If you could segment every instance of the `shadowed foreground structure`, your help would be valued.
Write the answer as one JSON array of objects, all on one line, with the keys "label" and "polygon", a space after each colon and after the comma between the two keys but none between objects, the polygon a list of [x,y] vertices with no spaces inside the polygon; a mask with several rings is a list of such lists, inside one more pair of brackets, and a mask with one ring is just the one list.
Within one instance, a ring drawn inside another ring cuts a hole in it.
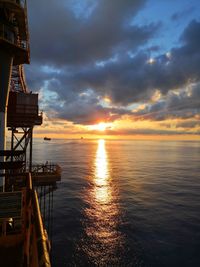
[{"label": "shadowed foreground structure", "polygon": [[[56,188],[56,182],[61,178],[61,171],[59,165],[45,164],[41,164],[36,167],[32,165],[33,126],[42,124],[42,114],[38,109],[38,95],[28,91],[26,84],[24,72],[22,64],[29,63],[29,36],[27,20],[27,10],[26,1],[14,0],[0,0],[0,108],[0,180],[1,184],[0,203],[0,260],[4,267],[9,266],[50,266],[50,240],[45,228],[47,223],[48,230],[50,229],[49,224],[53,206],[53,192]],[[11,133],[10,149],[6,149],[6,140],[5,135],[6,125]],[[43,202],[43,208],[44,214],[41,214],[41,198]],[[43,194],[38,195],[38,188],[42,188]],[[45,194],[49,194],[49,200],[47,204]],[[48,214],[46,215],[44,206],[48,208]]]}]

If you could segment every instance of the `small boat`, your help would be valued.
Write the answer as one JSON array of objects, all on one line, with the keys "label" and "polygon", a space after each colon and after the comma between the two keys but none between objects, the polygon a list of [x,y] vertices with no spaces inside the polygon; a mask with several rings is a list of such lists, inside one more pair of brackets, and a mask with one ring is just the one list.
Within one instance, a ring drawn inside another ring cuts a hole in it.
[{"label": "small boat", "polygon": [[44,137],[45,142],[46,141],[50,141],[51,139],[52,138]]}]

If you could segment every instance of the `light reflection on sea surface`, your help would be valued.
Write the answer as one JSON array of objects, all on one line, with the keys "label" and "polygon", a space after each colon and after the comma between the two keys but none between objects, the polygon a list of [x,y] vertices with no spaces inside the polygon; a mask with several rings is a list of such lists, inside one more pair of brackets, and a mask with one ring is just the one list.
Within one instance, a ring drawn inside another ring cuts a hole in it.
[{"label": "light reflection on sea surface", "polygon": [[52,267],[84,266],[88,267],[92,266],[153,267],[177,267],[200,266],[200,185],[199,180],[200,166],[199,162],[200,150],[200,141],[189,142],[177,141],[144,141],[112,140],[101,141],[93,140],[52,140],[46,143],[42,140],[35,140],[34,149],[34,161],[39,162],[59,162],[63,170],[62,175],[62,180],[54,194],[53,239]]},{"label": "light reflection on sea surface", "polygon": [[94,165],[93,175],[91,178],[91,182],[92,186],[89,190],[87,198],[88,206],[85,210],[87,221],[85,225],[85,230],[86,234],[89,239],[89,245],[85,246],[85,252],[91,260],[95,261],[98,266],[103,265],[104,267],[106,263],[114,264],[118,264],[118,257],[116,257],[117,252],[122,248],[123,241],[123,237],[117,228],[119,219],[119,211],[117,201],[117,190],[113,187],[112,180],[112,174],[106,149],[105,140],[99,140],[95,158]]},{"label": "light reflection on sea surface", "polygon": [[109,183],[110,178],[111,180],[110,174],[109,167],[106,150],[105,149],[105,142],[102,138],[98,143],[98,147],[96,155],[95,162],[94,166],[95,166],[94,183],[95,181],[94,188],[94,194],[93,198],[95,197],[96,202],[100,205],[103,204],[108,204],[112,199],[111,191],[111,187]]}]

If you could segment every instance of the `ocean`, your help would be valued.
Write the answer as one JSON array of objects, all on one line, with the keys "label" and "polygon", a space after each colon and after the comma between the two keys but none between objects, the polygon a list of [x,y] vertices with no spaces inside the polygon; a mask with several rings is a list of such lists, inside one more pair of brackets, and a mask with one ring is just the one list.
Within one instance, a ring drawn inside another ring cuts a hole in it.
[{"label": "ocean", "polygon": [[200,267],[200,141],[160,141],[96,140],[58,140],[44,141],[40,139],[34,139],[33,162],[58,162],[62,168],[62,180],[54,194],[53,227],[53,236],[52,255],[53,267],[76,266],[112,266],[185,267]]}]

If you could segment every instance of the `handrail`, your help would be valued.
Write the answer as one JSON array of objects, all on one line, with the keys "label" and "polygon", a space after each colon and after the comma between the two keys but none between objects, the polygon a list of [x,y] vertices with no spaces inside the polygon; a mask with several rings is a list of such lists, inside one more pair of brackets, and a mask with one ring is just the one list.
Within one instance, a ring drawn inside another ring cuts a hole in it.
[{"label": "handrail", "polygon": [[34,173],[47,173],[60,174],[61,172],[61,167],[57,164],[53,164],[49,163],[51,164],[33,164],[32,167],[32,171],[31,171],[34,176]]},{"label": "handrail", "polygon": [[34,213],[36,236],[37,234],[37,246],[39,262],[39,266],[44,267],[49,267],[51,266],[47,244],[47,238],[44,231],[42,219],[40,211],[39,203],[36,190],[34,190],[33,195],[33,202],[35,214]]}]

